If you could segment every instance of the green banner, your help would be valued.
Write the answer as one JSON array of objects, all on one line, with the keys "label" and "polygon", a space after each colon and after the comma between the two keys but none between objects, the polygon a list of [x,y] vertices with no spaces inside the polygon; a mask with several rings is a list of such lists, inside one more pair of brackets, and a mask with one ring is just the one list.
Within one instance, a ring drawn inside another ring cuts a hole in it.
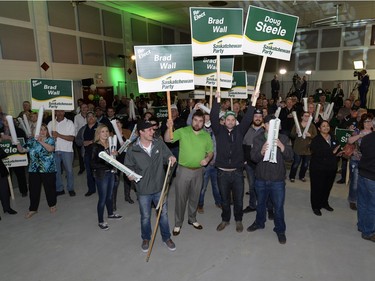
[{"label": "green banner", "polygon": [[43,105],[45,109],[54,110],[74,110],[73,84],[72,80],[59,80],[37,79],[31,79],[32,106],[32,109],[38,109]]},{"label": "green banner", "polygon": [[347,143],[349,137],[352,136],[353,130],[346,129],[342,129],[336,128],[335,131],[336,138],[339,143],[341,147],[344,147]]},{"label": "green banner", "polygon": [[230,98],[245,99],[248,97],[247,94],[247,75],[246,71],[234,71],[233,74],[233,79],[232,86],[231,90],[221,92],[221,97],[224,98]]},{"label": "green banner", "polygon": [[[13,167],[28,166],[28,161],[27,154],[23,154],[19,153],[17,147],[14,145],[9,141],[2,141],[1,140],[0,145],[4,151],[4,152],[9,156],[1,160],[2,160],[6,167],[11,168]],[[18,138],[19,143],[20,142],[21,146],[23,146],[25,142],[23,138]]]},{"label": "green banner", "polygon": [[[217,57],[211,57],[200,57],[194,58],[194,84],[198,86],[217,86]],[[234,56],[223,56],[225,57],[220,56],[220,87],[225,88],[232,88],[232,77],[234,61]]]},{"label": "green banner", "polygon": [[290,60],[294,40],[299,18],[295,16],[277,12],[253,6],[249,6],[245,27],[243,46],[243,51],[248,53],[275,58],[275,59]]},{"label": "green banner", "polygon": [[138,83],[139,92],[142,93],[165,91],[194,90],[194,84],[193,61],[192,56],[191,45],[163,45],[158,46],[136,46],[134,47],[136,59],[136,64]]},{"label": "green banner", "polygon": [[243,9],[235,9],[191,7],[190,10],[190,20],[192,40],[192,52],[194,57],[199,56],[222,55],[242,55],[243,31]]}]

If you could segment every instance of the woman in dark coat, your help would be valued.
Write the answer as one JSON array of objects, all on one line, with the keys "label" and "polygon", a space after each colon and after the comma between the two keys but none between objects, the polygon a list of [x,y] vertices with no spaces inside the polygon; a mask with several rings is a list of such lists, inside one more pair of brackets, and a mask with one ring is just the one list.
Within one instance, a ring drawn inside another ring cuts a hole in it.
[{"label": "woman in dark coat", "polygon": [[310,147],[311,152],[310,171],[311,193],[311,204],[314,214],[318,216],[322,216],[321,209],[323,208],[329,211],[333,211],[333,208],[329,205],[328,200],[336,175],[338,166],[337,163],[337,156],[341,156],[340,146],[336,139],[330,135],[330,126],[327,121],[323,121],[318,124],[318,134],[312,141]]}]

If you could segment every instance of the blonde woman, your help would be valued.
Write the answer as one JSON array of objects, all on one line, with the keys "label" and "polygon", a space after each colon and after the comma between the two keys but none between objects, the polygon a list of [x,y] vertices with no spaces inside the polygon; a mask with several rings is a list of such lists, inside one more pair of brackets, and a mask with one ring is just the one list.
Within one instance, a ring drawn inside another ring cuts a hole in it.
[{"label": "blonde woman", "polygon": [[[108,154],[111,155],[109,147],[109,143],[108,139],[110,135],[108,127],[104,124],[100,124],[97,128],[95,132],[94,142],[91,146],[91,168],[94,176],[98,191],[99,198],[97,206],[98,222],[99,228],[103,230],[108,230],[109,228],[108,224],[104,220],[104,209],[106,206],[108,215],[108,219],[121,220],[122,216],[113,213],[113,191],[115,182],[115,178],[116,170],[109,164],[98,156],[99,153],[103,151]],[[117,150],[111,153],[117,156]]]}]

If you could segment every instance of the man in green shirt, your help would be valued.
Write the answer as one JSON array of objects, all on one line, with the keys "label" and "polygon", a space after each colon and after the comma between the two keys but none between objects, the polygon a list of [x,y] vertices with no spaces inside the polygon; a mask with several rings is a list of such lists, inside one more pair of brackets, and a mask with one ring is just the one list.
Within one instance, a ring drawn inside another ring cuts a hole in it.
[{"label": "man in green shirt", "polygon": [[179,141],[179,156],[176,177],[173,183],[175,187],[176,196],[175,209],[175,226],[173,230],[174,237],[179,234],[183,223],[186,206],[188,202],[188,223],[198,230],[203,229],[202,225],[197,222],[196,217],[197,209],[203,178],[204,167],[209,163],[213,156],[213,143],[209,134],[203,130],[204,120],[204,113],[199,110],[194,113],[191,126],[181,128],[173,132],[173,140],[170,136],[170,130],[173,130],[173,121],[167,120],[167,129],[164,136],[165,142],[172,142]]}]

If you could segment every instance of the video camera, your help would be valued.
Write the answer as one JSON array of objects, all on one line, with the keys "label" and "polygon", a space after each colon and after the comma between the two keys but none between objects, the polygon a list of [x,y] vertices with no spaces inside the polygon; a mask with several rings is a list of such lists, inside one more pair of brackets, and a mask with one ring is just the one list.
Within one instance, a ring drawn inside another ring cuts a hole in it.
[{"label": "video camera", "polygon": [[353,74],[354,77],[356,77],[360,78],[362,74],[361,75],[361,71],[359,71],[355,70]]}]

